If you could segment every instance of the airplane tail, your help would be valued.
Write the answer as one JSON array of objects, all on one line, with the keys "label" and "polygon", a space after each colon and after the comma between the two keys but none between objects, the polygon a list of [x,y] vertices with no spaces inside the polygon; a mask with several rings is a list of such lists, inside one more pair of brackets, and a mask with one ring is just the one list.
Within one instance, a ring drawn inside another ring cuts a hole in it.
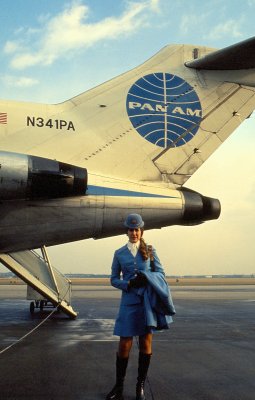
[{"label": "airplane tail", "polygon": [[187,180],[246,118],[251,114],[255,107],[255,37],[246,41],[222,50],[216,51],[207,48],[188,45],[179,45],[167,46],[144,64],[96,88],[70,100],[69,104],[81,119],[85,130],[89,133],[90,141],[81,152],[79,160],[72,159],[73,163],[84,160],[89,170],[97,171],[103,174],[143,181],[165,180],[175,185],[183,185]]},{"label": "airplane tail", "polygon": [[[15,126],[9,136],[7,124],[0,129],[4,129],[1,140],[5,150],[22,152],[36,156],[52,158],[85,168],[91,173],[128,180],[144,182],[160,182],[164,181],[173,186],[182,185],[253,111],[255,107],[255,38],[218,51],[209,48],[189,45],[169,45],[143,64],[126,73],[59,105],[31,107],[27,105],[26,123],[23,128]],[[19,123],[19,113],[13,111],[15,125]],[[11,114],[11,105],[9,110],[8,119]]]}]

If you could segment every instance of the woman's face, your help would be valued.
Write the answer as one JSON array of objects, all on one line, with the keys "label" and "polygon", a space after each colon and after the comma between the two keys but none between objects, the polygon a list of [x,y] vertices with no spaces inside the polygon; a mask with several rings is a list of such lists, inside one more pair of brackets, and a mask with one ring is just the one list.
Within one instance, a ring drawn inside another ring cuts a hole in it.
[{"label": "woman's face", "polygon": [[131,243],[135,243],[141,239],[142,233],[141,229],[139,228],[135,229],[128,229],[128,234],[127,232],[129,240]]}]

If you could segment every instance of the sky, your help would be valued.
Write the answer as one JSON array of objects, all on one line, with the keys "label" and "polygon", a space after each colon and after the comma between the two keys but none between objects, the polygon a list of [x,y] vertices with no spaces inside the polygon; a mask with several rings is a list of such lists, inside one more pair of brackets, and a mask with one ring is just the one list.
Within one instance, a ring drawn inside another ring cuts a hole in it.
[{"label": "sky", "polygon": [[[173,2],[166,0],[82,0],[78,1],[52,0],[37,1],[31,0],[2,0],[0,19],[0,98],[41,103],[58,103],[66,100],[133,68],[145,61],[167,44],[178,43],[201,45],[216,48],[222,48],[254,36],[255,0],[212,0],[208,3],[197,0],[177,0]],[[255,274],[254,228],[255,222],[255,156],[255,112],[231,136],[187,182],[186,186],[208,196],[221,200],[222,212],[219,219],[194,227],[172,227],[145,232],[145,240],[156,248],[167,275]],[[52,264],[63,273],[84,273],[109,274],[114,250],[127,242],[126,235],[98,240],[89,240],[48,248]],[[0,267],[0,271],[6,271],[5,267]]]}]

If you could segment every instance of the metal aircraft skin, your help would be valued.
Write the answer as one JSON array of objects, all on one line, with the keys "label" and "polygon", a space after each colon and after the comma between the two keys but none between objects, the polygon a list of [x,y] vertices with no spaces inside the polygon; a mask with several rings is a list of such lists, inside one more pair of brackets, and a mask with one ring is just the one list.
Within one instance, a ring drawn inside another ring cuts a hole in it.
[{"label": "metal aircraft skin", "polygon": [[89,238],[101,238],[123,233],[123,221],[128,213],[135,212],[140,213],[146,221],[146,230],[173,225],[192,225],[218,218],[220,214],[220,204],[218,200],[206,197],[183,187],[187,180],[228,137],[255,109],[255,37],[245,41],[221,50],[189,45],[168,45],[143,64],[99,86],[60,104],[52,105],[0,100],[0,253],[10,253]]}]

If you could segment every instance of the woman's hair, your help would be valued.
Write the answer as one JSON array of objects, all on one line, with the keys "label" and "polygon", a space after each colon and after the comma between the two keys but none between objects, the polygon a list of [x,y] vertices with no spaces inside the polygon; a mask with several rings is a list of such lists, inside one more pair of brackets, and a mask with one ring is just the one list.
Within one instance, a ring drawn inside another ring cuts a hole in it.
[{"label": "woman's hair", "polygon": [[148,260],[149,256],[148,252],[148,248],[142,236],[140,239],[140,242],[139,251],[143,259],[144,260]]}]

